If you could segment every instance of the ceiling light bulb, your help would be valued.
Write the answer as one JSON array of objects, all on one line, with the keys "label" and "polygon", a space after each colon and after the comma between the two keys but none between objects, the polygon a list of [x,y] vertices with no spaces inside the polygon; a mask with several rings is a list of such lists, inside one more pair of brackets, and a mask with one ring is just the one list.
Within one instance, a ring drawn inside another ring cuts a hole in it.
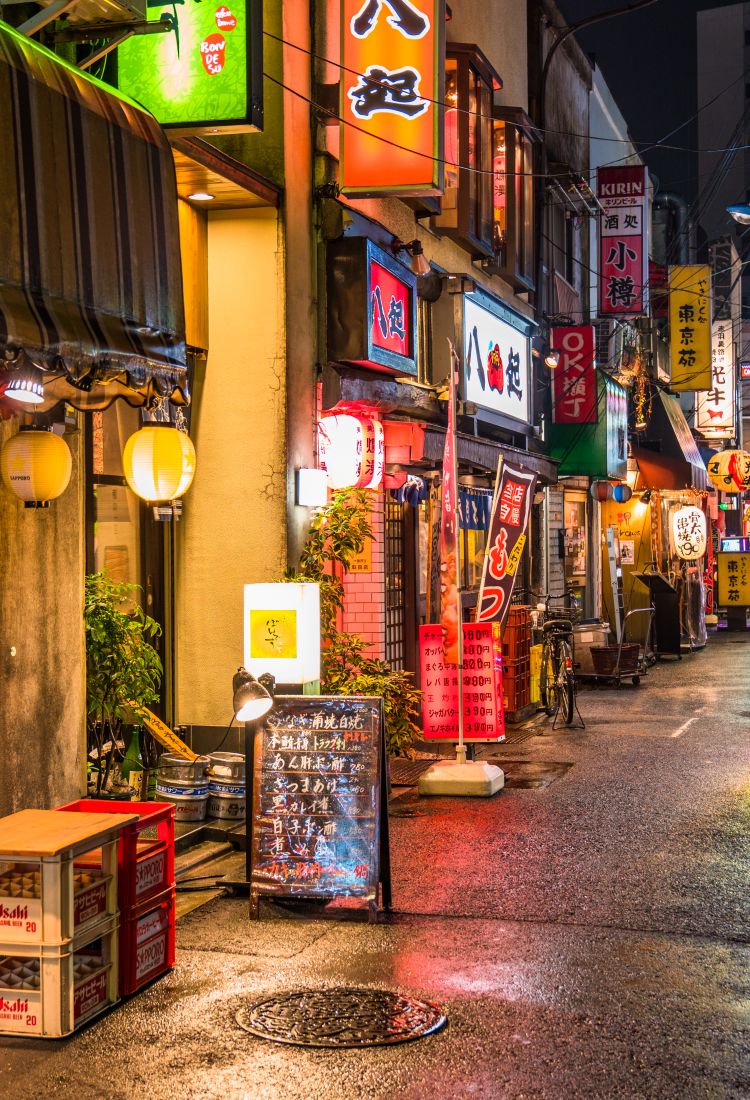
[{"label": "ceiling light bulb", "polygon": [[14,375],[4,391],[4,396],[24,404],[41,404],[44,399],[44,387],[41,379],[28,371],[24,370]]},{"label": "ceiling light bulb", "polygon": [[206,192],[198,191],[188,195],[188,200],[199,201],[210,201],[214,199],[214,195],[210,193]]}]

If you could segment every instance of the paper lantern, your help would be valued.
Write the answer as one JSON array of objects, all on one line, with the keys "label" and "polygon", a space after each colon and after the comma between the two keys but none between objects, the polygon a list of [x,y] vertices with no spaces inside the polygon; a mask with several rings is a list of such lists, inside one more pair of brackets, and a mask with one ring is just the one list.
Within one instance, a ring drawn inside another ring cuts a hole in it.
[{"label": "paper lantern", "polygon": [[693,506],[689,506],[675,510],[671,515],[671,525],[672,541],[675,552],[680,559],[688,561],[697,560],[705,554],[707,541],[707,531],[705,515],[701,509]]},{"label": "paper lantern", "polygon": [[743,450],[734,451],[730,463],[730,471],[736,486],[739,491],[743,491],[750,488],[750,453]]},{"label": "paper lantern", "polygon": [[383,428],[381,423],[368,416],[335,413],[322,418],[319,422],[320,467],[326,471],[329,487],[333,489],[354,488],[377,489],[382,483],[385,453]]},{"label": "paper lantern", "polygon": [[123,452],[123,468],[128,485],[141,498],[151,503],[169,502],[182,496],[190,486],[194,478],[196,460],[195,449],[188,435],[169,424],[153,422],[147,424],[127,440]]},{"label": "paper lantern", "polygon": [[632,488],[628,485],[623,483],[615,485],[613,489],[613,499],[618,503],[625,503],[630,500],[633,494]]},{"label": "paper lantern", "polygon": [[735,464],[734,457],[742,452],[735,450],[724,450],[714,455],[707,464],[707,468],[710,480],[716,489],[729,493],[737,492],[739,487],[734,476]]},{"label": "paper lantern", "polygon": [[31,427],[22,427],[19,432],[8,440],[0,453],[0,474],[5,485],[29,508],[48,507],[49,501],[60,496],[68,486],[72,470],[72,458],[70,450],[64,440],[50,430]]},{"label": "paper lantern", "polygon": [[609,481],[601,480],[592,482],[590,493],[593,499],[600,502],[604,502],[613,498],[613,486]]}]

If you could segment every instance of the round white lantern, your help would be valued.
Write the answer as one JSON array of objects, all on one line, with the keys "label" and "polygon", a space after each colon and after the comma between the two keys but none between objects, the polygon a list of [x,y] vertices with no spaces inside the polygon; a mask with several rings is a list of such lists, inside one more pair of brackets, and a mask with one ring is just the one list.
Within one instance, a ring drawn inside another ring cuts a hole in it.
[{"label": "round white lantern", "polygon": [[702,557],[706,553],[707,537],[706,519],[702,510],[692,505],[675,510],[671,516],[671,524],[672,542],[677,556],[682,560],[693,561]]},{"label": "round white lantern", "polygon": [[0,453],[0,474],[5,485],[29,508],[48,507],[49,501],[60,496],[68,486],[72,471],[72,458],[70,450],[64,440],[50,430],[23,426],[20,431],[6,442]]},{"label": "round white lantern", "polygon": [[195,449],[188,435],[167,423],[152,422],[147,424],[127,440],[123,452],[123,468],[128,485],[141,498],[152,503],[169,502],[182,496],[190,486],[194,477],[196,461]]},{"label": "round white lantern", "polygon": [[323,417],[319,422],[319,436],[320,468],[326,471],[329,487],[333,489],[356,488],[377,489],[382,482],[384,457],[384,436],[382,424],[370,417],[343,413],[336,413]]}]

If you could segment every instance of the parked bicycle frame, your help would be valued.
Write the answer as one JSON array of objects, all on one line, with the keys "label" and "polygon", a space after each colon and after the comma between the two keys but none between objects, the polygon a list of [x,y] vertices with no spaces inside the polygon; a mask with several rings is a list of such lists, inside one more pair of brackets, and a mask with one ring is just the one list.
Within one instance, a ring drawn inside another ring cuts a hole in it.
[{"label": "parked bicycle frame", "polygon": [[536,593],[528,589],[529,596],[538,599],[537,612],[543,615],[542,623],[538,624],[543,634],[540,680],[540,694],[542,704],[548,716],[556,717],[559,711],[566,725],[573,725],[576,706],[576,684],[573,657],[573,625],[580,617],[580,610],[576,605],[558,608],[550,608],[550,600],[565,600],[568,594],[558,596]]}]

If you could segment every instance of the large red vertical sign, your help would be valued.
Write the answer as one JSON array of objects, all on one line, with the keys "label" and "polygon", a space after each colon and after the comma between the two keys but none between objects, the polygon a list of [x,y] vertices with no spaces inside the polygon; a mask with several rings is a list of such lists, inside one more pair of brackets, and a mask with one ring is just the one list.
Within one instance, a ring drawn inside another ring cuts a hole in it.
[{"label": "large red vertical sign", "polygon": [[584,424],[597,422],[597,388],[595,366],[596,343],[594,326],[553,327],[551,346],[560,352],[559,364],[553,372],[553,398],[552,419],[554,424]]},{"label": "large red vertical sign", "polygon": [[346,194],[414,194],[437,193],[442,190],[442,170],[445,0],[341,0],[342,66],[341,71],[340,188]]},{"label": "large red vertical sign", "polygon": [[621,166],[617,167],[602,167],[597,170],[597,196],[602,207],[599,220],[599,313],[603,315],[639,315],[648,312],[648,213],[646,168],[642,166]]},{"label": "large red vertical sign", "polygon": [[448,417],[443,462],[441,504],[440,557],[441,613],[445,663],[457,665],[459,661],[459,623],[461,619],[458,567],[458,505],[455,407],[456,399],[456,361],[452,351],[451,358]]}]

